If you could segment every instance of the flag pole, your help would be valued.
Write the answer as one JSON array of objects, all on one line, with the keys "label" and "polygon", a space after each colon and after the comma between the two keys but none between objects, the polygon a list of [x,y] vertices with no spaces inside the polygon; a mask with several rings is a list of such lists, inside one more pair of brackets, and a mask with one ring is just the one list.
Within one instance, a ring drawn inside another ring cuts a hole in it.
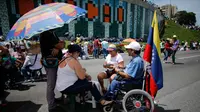
[{"label": "flag pole", "polygon": [[[146,91],[147,92],[145,89],[146,78],[147,74],[146,76],[147,72],[147,66],[148,62],[145,61],[145,63],[144,68],[145,66],[144,70],[143,83],[142,90]],[[143,96],[142,95],[141,100],[143,100]]]},{"label": "flag pole", "polygon": [[146,78],[147,74],[146,76],[147,70],[147,68],[148,62],[145,61],[145,66],[144,64],[145,67],[144,72],[144,76],[143,83],[142,90],[145,90],[145,82]]}]

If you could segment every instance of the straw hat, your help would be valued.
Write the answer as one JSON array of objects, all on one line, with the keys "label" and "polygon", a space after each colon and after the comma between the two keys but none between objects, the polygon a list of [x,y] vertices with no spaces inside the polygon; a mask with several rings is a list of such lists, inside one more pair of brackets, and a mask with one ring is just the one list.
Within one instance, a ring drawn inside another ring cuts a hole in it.
[{"label": "straw hat", "polygon": [[29,54],[30,53],[36,54],[40,53],[40,43],[38,42],[30,42]]}]

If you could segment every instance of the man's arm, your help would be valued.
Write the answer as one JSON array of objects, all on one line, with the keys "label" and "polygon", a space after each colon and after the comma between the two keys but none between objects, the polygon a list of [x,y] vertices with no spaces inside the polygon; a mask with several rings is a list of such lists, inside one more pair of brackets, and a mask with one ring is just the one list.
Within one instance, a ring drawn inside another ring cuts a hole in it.
[{"label": "man's arm", "polygon": [[131,78],[128,74],[122,71],[118,71],[117,73],[124,78],[128,79]]},{"label": "man's arm", "polygon": [[60,42],[56,44],[55,47],[55,48],[60,50],[64,48],[65,44],[65,42],[63,41],[58,41]]},{"label": "man's arm", "polygon": [[64,41],[58,41],[60,42],[56,44],[54,49],[52,51],[52,55],[54,56],[58,55],[60,49],[61,51],[64,47],[65,46]]},{"label": "man's arm", "polygon": [[136,63],[130,63],[132,64],[128,66],[124,72],[119,70],[120,69],[115,69],[116,72],[120,75],[125,78],[134,78],[137,72],[138,68],[138,64]]}]

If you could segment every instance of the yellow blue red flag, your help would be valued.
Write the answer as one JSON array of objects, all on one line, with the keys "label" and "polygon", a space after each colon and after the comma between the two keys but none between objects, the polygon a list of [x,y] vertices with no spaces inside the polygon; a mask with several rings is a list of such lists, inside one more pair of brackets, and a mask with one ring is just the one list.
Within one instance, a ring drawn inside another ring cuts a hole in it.
[{"label": "yellow blue red flag", "polygon": [[159,35],[158,22],[156,12],[155,10],[152,23],[148,37],[147,45],[146,45],[143,57],[144,60],[150,63],[151,67],[150,77],[149,82],[146,82],[149,84],[148,88],[146,88],[151,95],[155,97],[157,91],[163,87],[163,72],[162,68],[161,59],[160,40]]}]

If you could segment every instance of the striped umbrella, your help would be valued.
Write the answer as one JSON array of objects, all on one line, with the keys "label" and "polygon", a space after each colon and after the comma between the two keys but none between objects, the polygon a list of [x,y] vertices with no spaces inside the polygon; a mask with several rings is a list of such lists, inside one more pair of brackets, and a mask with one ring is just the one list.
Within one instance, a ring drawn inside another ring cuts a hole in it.
[{"label": "striped umbrella", "polygon": [[6,39],[7,41],[14,40],[20,40],[25,38],[28,39],[32,37],[34,35],[39,34],[45,31],[56,28],[61,27],[65,24],[66,24],[79,17],[86,14],[87,12],[87,11],[83,9],[73,5],[64,3],[52,3],[48,4],[42,5],[30,11],[24,15],[17,21],[9,32]]}]

